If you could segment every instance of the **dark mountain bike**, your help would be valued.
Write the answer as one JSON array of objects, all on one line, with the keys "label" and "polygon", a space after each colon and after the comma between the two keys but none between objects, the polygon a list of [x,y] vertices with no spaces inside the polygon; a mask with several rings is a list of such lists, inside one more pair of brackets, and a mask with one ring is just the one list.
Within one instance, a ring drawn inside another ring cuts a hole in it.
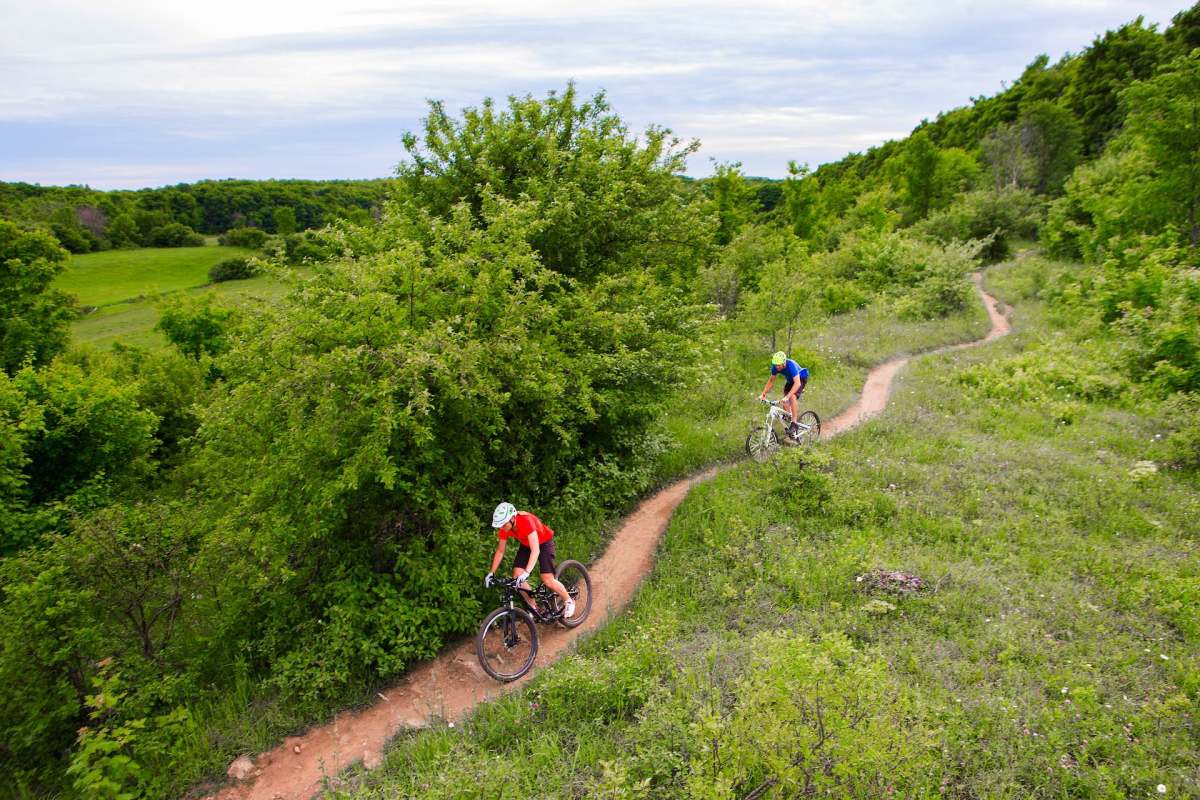
[{"label": "dark mountain bike", "polygon": [[590,577],[585,567],[577,561],[565,560],[556,569],[556,577],[564,586],[575,604],[574,614],[569,618],[564,617],[561,598],[541,583],[534,589],[518,588],[514,578],[493,578],[493,586],[502,593],[501,605],[485,618],[476,637],[476,650],[481,666],[494,679],[507,683],[520,678],[532,667],[538,650],[539,641],[536,623],[549,624],[557,623],[569,628],[577,627],[586,619],[590,611],[592,597]]}]

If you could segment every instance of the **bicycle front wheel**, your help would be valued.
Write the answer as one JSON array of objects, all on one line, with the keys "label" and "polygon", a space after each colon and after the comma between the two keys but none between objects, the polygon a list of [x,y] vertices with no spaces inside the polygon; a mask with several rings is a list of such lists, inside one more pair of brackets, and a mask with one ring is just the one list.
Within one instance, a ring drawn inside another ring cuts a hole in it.
[{"label": "bicycle front wheel", "polygon": [[572,628],[577,627],[585,620],[590,612],[592,597],[590,576],[587,570],[580,562],[573,560],[566,560],[559,565],[556,571],[556,579],[561,583],[575,602],[574,614],[570,618],[564,617],[560,620],[565,627]]},{"label": "bicycle front wheel", "polygon": [[779,440],[772,426],[763,426],[752,429],[747,438],[745,448],[748,455],[757,461],[764,461],[779,445]]},{"label": "bicycle front wheel", "polygon": [[519,609],[499,608],[489,614],[482,624],[476,638],[476,650],[481,666],[494,679],[504,682],[515,680],[524,675],[532,666],[538,650],[538,636],[535,623],[529,614]]},{"label": "bicycle front wheel", "polygon": [[821,431],[821,423],[819,417],[814,411],[809,410],[802,413],[799,418],[799,423],[804,431],[802,437],[802,441],[811,443],[819,440]]}]

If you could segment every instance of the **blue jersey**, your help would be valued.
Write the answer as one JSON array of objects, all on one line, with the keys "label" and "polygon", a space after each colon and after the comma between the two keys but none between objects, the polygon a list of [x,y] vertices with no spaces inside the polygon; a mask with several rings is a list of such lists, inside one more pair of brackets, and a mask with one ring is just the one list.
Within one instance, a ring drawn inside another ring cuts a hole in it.
[{"label": "blue jersey", "polygon": [[793,360],[787,359],[784,365],[780,366],[771,365],[771,377],[782,373],[786,378],[787,386],[791,386],[794,381],[798,378],[807,380],[809,376],[809,372],[807,368],[801,367]]}]

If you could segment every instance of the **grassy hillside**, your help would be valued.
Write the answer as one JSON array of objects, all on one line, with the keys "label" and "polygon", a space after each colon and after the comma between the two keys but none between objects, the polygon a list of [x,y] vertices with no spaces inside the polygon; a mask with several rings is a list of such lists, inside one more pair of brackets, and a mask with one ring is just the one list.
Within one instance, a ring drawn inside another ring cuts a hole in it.
[{"label": "grassy hillside", "polygon": [[214,264],[229,258],[254,255],[252,251],[237,248],[217,247],[184,247],[180,248],[145,248],[73,255],[64,271],[55,282],[55,287],[76,296],[81,305],[101,307],[130,300],[208,284],[208,271]]},{"label": "grassy hillside", "polygon": [[[661,548],[657,569],[630,611],[520,692],[485,707],[457,728],[435,727],[397,742],[382,771],[345,784],[339,797],[457,797],[463,785],[485,786],[493,797],[561,797],[1026,796],[1128,797],[1197,795],[1196,695],[1200,687],[1195,610],[1199,580],[1194,521],[1200,514],[1195,477],[1138,464],[1161,458],[1167,425],[1154,403],[1082,401],[1064,384],[1059,398],[1013,402],[989,380],[1013,363],[1050,368],[1055,357],[1081,365],[1040,305],[1027,299],[1017,305],[1017,334],[985,348],[919,359],[902,374],[886,415],[825,445],[803,465],[794,451],[763,465],[742,464],[693,491],[676,514]],[[872,570],[912,572],[926,587],[910,596],[889,592]],[[1020,299],[1019,284],[1001,269],[993,281],[1007,299]]]},{"label": "grassy hillside", "polygon": [[72,341],[106,350],[116,342],[143,347],[157,347],[166,344],[165,338],[153,329],[159,318],[159,304],[165,295],[180,292],[193,295],[212,294],[221,305],[247,307],[261,301],[273,302],[287,292],[287,286],[271,275],[209,285],[207,272],[212,265],[229,258],[255,255],[255,251],[239,248],[208,246],[191,248],[149,248],[103,252],[72,256],[65,271],[57,279],[55,286],[77,297],[82,306],[93,308],[72,323]]},{"label": "grassy hillside", "polygon": [[[102,307],[78,319],[72,326],[73,342],[86,344],[105,350],[117,342],[135,346],[156,347],[166,345],[166,339],[154,329],[160,314],[158,304],[161,297],[117,303]],[[272,276],[259,276],[254,278],[179,290],[188,295],[212,294],[219,304],[226,306],[249,307],[260,301],[270,302],[276,300],[288,291],[287,285]]]}]

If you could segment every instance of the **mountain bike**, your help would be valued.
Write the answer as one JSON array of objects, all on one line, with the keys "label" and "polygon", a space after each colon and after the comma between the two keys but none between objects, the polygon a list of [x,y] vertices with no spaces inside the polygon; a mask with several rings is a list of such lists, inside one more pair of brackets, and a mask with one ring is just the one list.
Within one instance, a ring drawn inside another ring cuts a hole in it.
[{"label": "mountain bike", "polygon": [[501,592],[501,605],[485,618],[476,637],[476,650],[481,666],[494,679],[504,682],[517,680],[533,666],[539,644],[537,624],[559,624],[571,629],[583,623],[589,614],[592,600],[590,576],[582,563],[568,559],[558,566],[555,576],[564,586],[575,604],[574,614],[569,618],[564,618],[562,601],[556,593],[540,583],[535,589],[518,587],[514,578],[493,578],[493,586]]},{"label": "mountain bike", "polygon": [[[787,432],[792,419],[791,415],[779,402],[760,398],[760,402],[769,406],[763,423],[755,423],[747,437],[745,446],[747,454],[759,462],[768,457],[784,443],[793,446],[814,442],[819,439],[821,426],[819,417],[814,411],[808,410],[801,413],[797,422],[797,430],[793,433]],[[784,433],[777,432],[777,427],[782,427]]]}]

